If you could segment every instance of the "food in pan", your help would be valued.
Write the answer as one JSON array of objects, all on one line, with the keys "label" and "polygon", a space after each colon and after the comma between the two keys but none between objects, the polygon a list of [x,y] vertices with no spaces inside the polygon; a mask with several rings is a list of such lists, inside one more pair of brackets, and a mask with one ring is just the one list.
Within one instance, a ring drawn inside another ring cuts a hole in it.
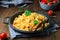
[{"label": "food in pan", "polygon": [[[12,26],[20,30],[25,31],[35,31],[36,29],[36,27],[38,31],[39,30],[43,29],[43,25],[42,23],[39,27],[38,29],[37,26],[38,28],[38,26],[39,24],[48,19],[46,18],[48,17],[43,16],[45,15],[39,14],[36,12],[32,12],[28,10],[27,10],[21,15],[17,15],[19,16],[15,18],[12,25],[14,25]],[[44,27],[46,27],[50,24],[47,22],[44,23],[45,26]]]}]

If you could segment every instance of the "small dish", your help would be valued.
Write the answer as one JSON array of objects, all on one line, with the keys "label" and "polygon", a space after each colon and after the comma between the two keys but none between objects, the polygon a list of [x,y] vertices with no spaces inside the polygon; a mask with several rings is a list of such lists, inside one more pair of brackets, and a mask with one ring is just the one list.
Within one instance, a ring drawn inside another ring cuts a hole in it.
[{"label": "small dish", "polygon": [[53,5],[48,5],[43,3],[39,0],[40,7],[45,10],[55,10],[57,7],[58,3],[52,4]]}]

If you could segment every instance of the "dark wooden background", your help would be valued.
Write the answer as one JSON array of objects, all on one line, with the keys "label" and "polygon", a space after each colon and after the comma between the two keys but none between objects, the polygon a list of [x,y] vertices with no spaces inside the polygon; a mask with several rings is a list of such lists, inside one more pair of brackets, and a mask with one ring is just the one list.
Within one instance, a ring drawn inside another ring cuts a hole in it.
[{"label": "dark wooden background", "polygon": [[[7,33],[7,36],[9,40],[11,40],[11,38],[10,38],[9,29],[8,29],[8,25],[2,23],[2,19],[3,17],[10,16],[16,13],[16,12],[18,12],[18,8],[17,7],[12,7],[12,6],[10,8],[2,8],[0,7],[0,33],[5,32]],[[34,0],[34,3],[32,5],[25,7],[25,9],[31,9],[31,10],[39,10],[39,11],[44,11],[44,12],[47,12],[47,11],[41,9],[38,2],[38,0]],[[45,38],[37,37],[37,38],[21,38],[19,40],[53,40],[51,39],[51,36],[48,37],[44,37]],[[58,6],[58,8],[54,12],[56,14],[57,18],[59,20],[58,23],[59,26],[60,26],[60,8],[59,8],[60,6]],[[58,29],[58,31],[56,32],[56,40],[60,40],[60,29]],[[18,39],[17,40],[18,40]]]}]

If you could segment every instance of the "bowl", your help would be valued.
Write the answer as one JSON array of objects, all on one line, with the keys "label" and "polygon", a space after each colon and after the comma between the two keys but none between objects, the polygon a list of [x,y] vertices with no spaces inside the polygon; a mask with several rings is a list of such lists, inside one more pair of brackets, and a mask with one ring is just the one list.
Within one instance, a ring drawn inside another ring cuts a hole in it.
[{"label": "bowl", "polygon": [[57,7],[58,3],[57,3],[50,5],[44,4],[41,2],[40,1],[40,0],[39,1],[40,7],[45,10],[55,10]]}]

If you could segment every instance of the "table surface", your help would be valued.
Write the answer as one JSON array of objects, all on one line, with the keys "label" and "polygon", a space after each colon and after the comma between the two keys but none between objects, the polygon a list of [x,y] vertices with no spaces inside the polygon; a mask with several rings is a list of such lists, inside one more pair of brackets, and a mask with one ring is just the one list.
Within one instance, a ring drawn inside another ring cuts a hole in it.
[{"label": "table surface", "polygon": [[[9,8],[0,8],[0,33],[5,32],[7,33],[7,36],[9,40],[11,40],[9,32],[8,25],[2,23],[2,18],[8,16],[10,16],[16,13],[17,11],[18,13],[18,8],[16,7],[12,7],[12,6]],[[35,2],[31,5],[24,8],[25,9],[37,10],[47,12],[47,11],[41,9],[39,5],[38,0],[35,0],[37,1],[33,1]],[[35,37],[31,38],[20,38],[17,40],[52,40],[50,35],[49,37],[46,37],[42,38],[40,37],[34,38]],[[58,20],[59,20],[58,24],[60,27],[60,8],[59,8],[54,11],[56,15]],[[56,33],[56,40],[60,40],[60,29],[58,29],[58,31]]]}]

